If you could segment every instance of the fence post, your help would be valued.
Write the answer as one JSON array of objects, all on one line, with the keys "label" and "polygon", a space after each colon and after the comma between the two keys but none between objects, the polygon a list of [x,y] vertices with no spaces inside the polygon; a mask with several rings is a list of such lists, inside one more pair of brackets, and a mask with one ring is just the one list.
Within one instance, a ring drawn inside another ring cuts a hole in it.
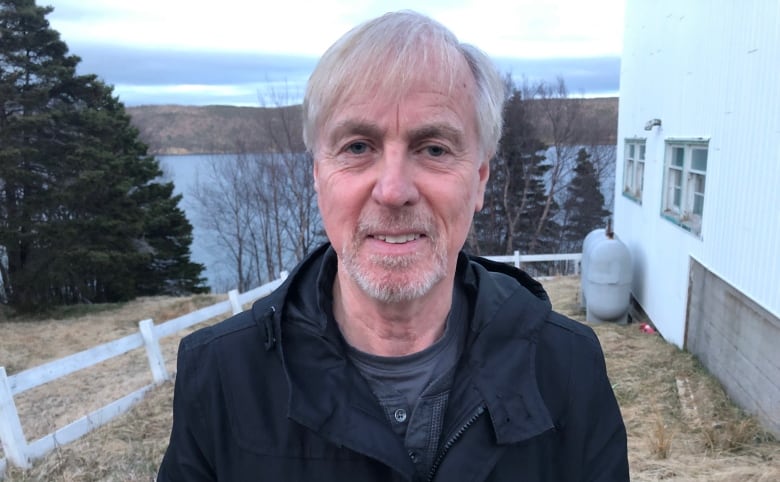
[{"label": "fence post", "polygon": [[153,328],[154,327],[152,319],[146,319],[139,322],[139,328],[145,345],[147,356],[152,373],[154,383],[161,383],[169,379],[165,365],[165,361],[162,355],[157,337],[155,336]]},{"label": "fence post", "polygon": [[232,309],[232,312],[234,315],[239,313],[243,310],[238,298],[239,293],[237,289],[233,289],[228,292],[228,294]]},{"label": "fence post", "polygon": [[26,454],[27,448],[27,444],[14,402],[5,368],[0,366],[0,439],[6,456],[9,461],[15,465],[25,469],[30,468],[30,461]]},{"label": "fence post", "polygon": [[519,250],[515,250],[514,253],[514,264],[517,269],[521,268],[521,258]]}]

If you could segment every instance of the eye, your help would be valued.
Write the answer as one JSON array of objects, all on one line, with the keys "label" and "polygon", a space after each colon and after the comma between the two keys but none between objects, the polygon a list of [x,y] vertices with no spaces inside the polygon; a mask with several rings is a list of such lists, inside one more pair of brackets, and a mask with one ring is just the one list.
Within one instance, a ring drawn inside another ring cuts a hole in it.
[{"label": "eye", "polygon": [[346,147],[346,151],[347,151],[351,154],[358,155],[366,153],[368,151],[369,147],[367,143],[360,141],[356,142],[353,142]]},{"label": "eye", "polygon": [[446,154],[447,151],[442,147],[438,145],[431,145],[425,147],[425,152],[432,157],[440,157]]}]

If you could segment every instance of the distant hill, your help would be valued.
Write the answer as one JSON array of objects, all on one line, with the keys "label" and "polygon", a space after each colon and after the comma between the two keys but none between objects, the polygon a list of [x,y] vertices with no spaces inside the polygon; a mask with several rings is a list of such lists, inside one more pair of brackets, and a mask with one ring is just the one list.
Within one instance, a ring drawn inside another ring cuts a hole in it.
[{"label": "distant hill", "polygon": [[[140,139],[149,146],[149,154],[160,155],[185,154],[206,154],[248,152],[269,152],[274,150],[271,140],[262,133],[269,132],[269,124],[278,121],[279,116],[277,110],[283,111],[297,130],[296,135],[300,138],[301,106],[277,108],[218,106],[149,105],[127,108],[133,125],[139,130]],[[302,140],[298,147],[303,150]]]},{"label": "distant hill", "polygon": [[[584,144],[615,144],[617,140],[618,108],[619,101],[618,97],[608,97],[604,98],[574,99],[574,101],[582,102],[582,117],[577,130]],[[548,143],[551,136],[549,123],[541,119],[539,125],[542,139]],[[570,102],[564,99],[554,102]]]},{"label": "distant hill", "polygon": [[[273,143],[265,133],[270,132],[269,126],[280,117],[277,109],[282,109],[284,116],[298,129],[300,125],[301,105],[280,108],[215,106],[148,105],[127,108],[134,126],[139,129],[141,140],[149,146],[149,153],[155,155],[231,153],[238,152],[269,152],[274,150]],[[618,103],[618,97],[579,99],[573,100],[584,104],[580,130],[588,132],[589,144],[611,144],[616,143]],[[549,124],[541,117],[538,122],[541,137],[546,141],[551,137]],[[299,130],[294,135],[300,143],[299,148],[303,150]]]}]

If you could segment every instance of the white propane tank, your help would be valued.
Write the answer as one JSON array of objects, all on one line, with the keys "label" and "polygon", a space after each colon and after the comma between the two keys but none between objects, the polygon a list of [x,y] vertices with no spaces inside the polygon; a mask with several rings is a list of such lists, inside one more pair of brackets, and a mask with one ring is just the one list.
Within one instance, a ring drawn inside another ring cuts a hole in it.
[{"label": "white propane tank", "polygon": [[582,253],[580,271],[581,275],[580,292],[580,301],[582,309],[586,308],[586,300],[584,287],[586,278],[584,274],[586,272],[588,264],[588,258],[587,253],[589,252],[596,240],[605,237],[606,229],[602,228],[598,228],[588,233],[584,239],[582,247]]},{"label": "white propane tank", "polygon": [[632,269],[630,252],[624,243],[617,238],[609,227],[605,229],[597,229],[587,235],[583,244],[581,279],[582,301],[586,310],[586,322],[602,322],[607,321],[627,324],[630,301],[630,293],[632,277]]}]

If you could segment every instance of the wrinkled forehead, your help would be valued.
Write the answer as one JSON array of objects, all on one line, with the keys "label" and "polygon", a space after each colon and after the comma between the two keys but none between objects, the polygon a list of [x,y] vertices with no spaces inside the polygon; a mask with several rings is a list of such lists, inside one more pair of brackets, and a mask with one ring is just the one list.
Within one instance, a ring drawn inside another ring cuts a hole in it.
[{"label": "wrinkled forehead", "polygon": [[368,99],[390,104],[401,102],[409,93],[423,88],[441,94],[446,98],[454,98],[459,102],[467,102],[474,106],[475,80],[465,56],[454,45],[428,39],[417,43],[373,45],[368,50],[346,49],[343,54],[331,59],[332,64],[326,69],[328,73],[327,86],[318,90],[321,97],[316,104],[320,107],[313,118],[315,130],[319,131],[342,106],[358,103]]}]

